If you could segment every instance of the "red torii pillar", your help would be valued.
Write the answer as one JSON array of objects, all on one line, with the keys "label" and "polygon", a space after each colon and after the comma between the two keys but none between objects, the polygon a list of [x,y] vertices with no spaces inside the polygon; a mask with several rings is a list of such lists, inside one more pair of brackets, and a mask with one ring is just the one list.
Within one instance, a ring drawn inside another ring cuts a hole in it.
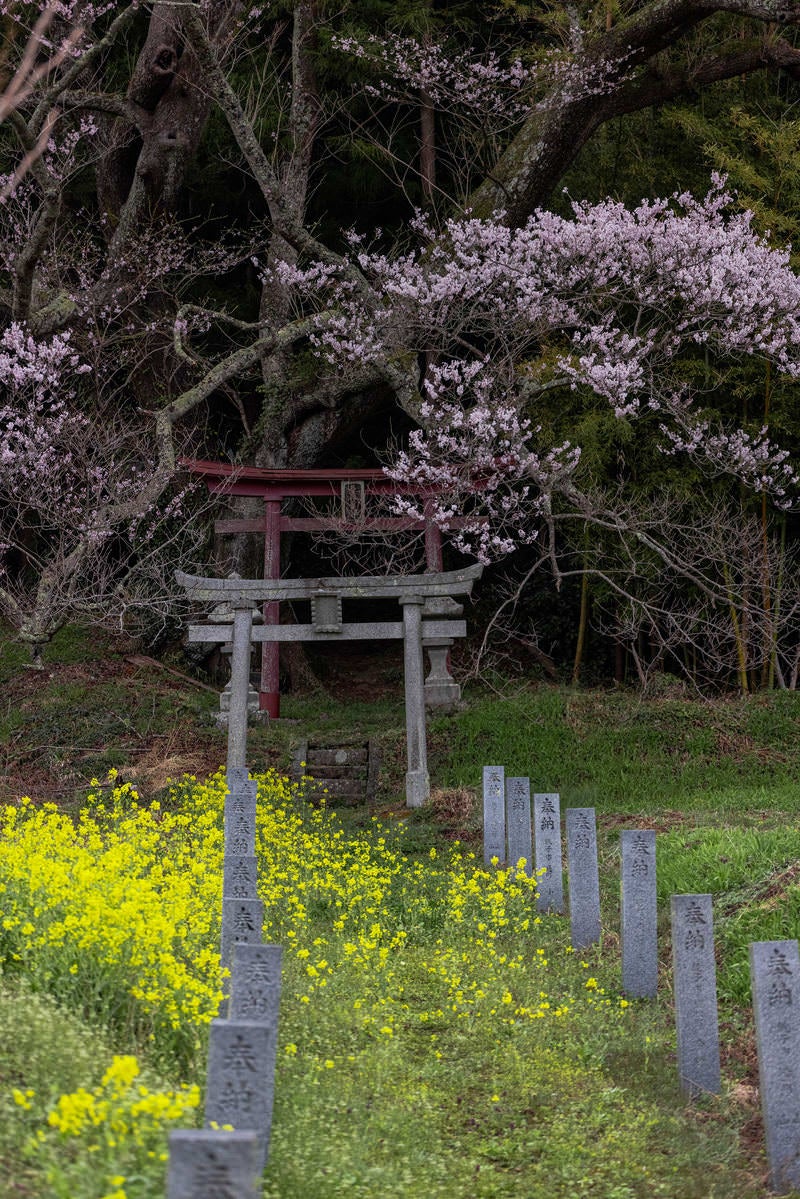
[{"label": "red torii pillar", "polygon": [[[264,502],[264,518],[216,520],[215,531],[219,533],[264,532],[264,579],[279,579],[281,571],[281,533],[286,532],[312,532],[341,527],[342,520],[323,517],[287,517],[281,510],[285,498],[340,498],[346,483],[360,484],[367,495],[396,494],[400,488],[379,469],[318,468],[314,469],[274,469],[235,465],[205,460],[181,459],[180,465],[202,479],[211,493],[259,498]],[[426,520],[416,521],[409,517],[377,517],[360,521],[359,525],[378,531],[425,530],[426,569],[431,572],[442,572],[441,533],[426,511]],[[262,647],[259,708],[273,718],[280,716],[279,665],[279,642],[264,641]],[[279,624],[279,602],[268,602],[263,605],[264,625]]]}]

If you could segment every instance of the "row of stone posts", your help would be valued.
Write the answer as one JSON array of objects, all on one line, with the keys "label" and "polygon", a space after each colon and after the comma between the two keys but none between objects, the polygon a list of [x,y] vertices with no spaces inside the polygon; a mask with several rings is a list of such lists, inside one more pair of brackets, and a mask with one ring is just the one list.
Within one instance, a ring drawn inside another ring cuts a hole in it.
[{"label": "row of stone posts", "polygon": [[[800,960],[797,941],[752,942],[749,955],[759,1066],[760,1089],[771,1189],[779,1195],[800,1188]],[[712,904],[710,893],[671,896],[671,927],[678,1072],[681,1089],[688,1098],[721,1091],[720,1053]],[[506,778],[503,766],[484,767],[484,864],[516,866],[524,858],[526,872],[539,871],[537,907],[541,912],[564,913],[560,797],[556,793],[534,794],[531,811],[529,779]],[[622,990],[633,998],[655,998],[658,984],[656,833],[648,828],[621,831],[621,928]],[[596,821],[594,808],[566,809],[566,832],[571,946],[585,949],[601,939]]]},{"label": "row of stone posts", "polygon": [[221,950],[221,964],[229,972],[219,1016],[210,1025],[204,1129],[180,1130],[170,1133],[167,1199],[216,1199],[229,1195],[242,1199],[255,1199],[268,1155],[272,1117],[281,979],[281,947],[262,944],[263,906],[257,895],[256,814],[257,783],[249,779],[246,767],[228,769],[225,808]]}]

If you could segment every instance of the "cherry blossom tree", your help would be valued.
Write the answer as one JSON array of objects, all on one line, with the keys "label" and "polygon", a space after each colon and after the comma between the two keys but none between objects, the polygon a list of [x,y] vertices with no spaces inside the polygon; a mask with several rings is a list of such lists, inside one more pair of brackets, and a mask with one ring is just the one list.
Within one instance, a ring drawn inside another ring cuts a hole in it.
[{"label": "cherry blossom tree", "polygon": [[[556,7],[549,19],[509,21],[497,46],[476,35],[460,44],[369,28],[357,5],[335,14],[319,0],[301,0],[274,10],[209,3],[59,7],[45,25],[22,26],[16,5],[6,8],[21,30],[8,63],[13,83],[2,144],[15,147],[0,219],[0,296],[10,357],[62,352],[58,407],[30,408],[35,380],[10,392],[6,420],[19,408],[30,432],[48,415],[55,446],[67,425],[109,431],[108,463],[116,463],[118,438],[139,451],[139,466],[116,474],[149,482],[124,494],[96,493],[99,510],[128,514],[159,502],[176,468],[176,436],[216,456],[215,434],[261,466],[312,465],[371,414],[401,410],[418,428],[391,468],[395,478],[430,489],[440,522],[462,547],[487,559],[532,541],[548,545],[558,574],[556,527],[566,518],[623,524],[587,485],[580,446],[553,434],[552,412],[576,395],[609,407],[618,422],[651,426],[665,455],[687,455],[787,504],[795,481],[791,465],[766,432],[717,420],[713,396],[698,395],[686,366],[700,357],[719,364],[756,354],[795,378],[797,283],[785,256],[754,235],[746,218],[729,214],[721,181],[703,201],[684,195],[627,208],[619,203],[576,204],[568,217],[543,208],[580,147],[611,117],[743,72],[798,69],[790,35],[800,6],[751,0],[656,0],[615,10]],[[326,170],[357,123],[383,145],[404,188],[428,202],[428,212],[388,234],[362,226],[349,238],[321,219]],[[186,187],[198,155],[210,148],[242,172],[255,220],[237,245],[219,245],[217,230],[187,214]],[[384,121],[388,108],[425,113],[425,153],[407,155]],[[434,138],[456,138],[448,167],[433,177],[430,154]],[[333,61],[350,71],[354,91],[333,80]],[[224,301],[219,299],[225,273],[237,279]],[[34,34],[41,49],[25,58]],[[213,112],[215,136],[203,141]]]},{"label": "cherry blossom tree", "polygon": [[152,633],[174,608],[173,561],[196,558],[204,540],[202,523],[187,520],[193,501],[185,485],[167,489],[143,431],[127,423],[97,419],[82,412],[64,382],[71,374],[78,379],[91,371],[71,346],[68,332],[38,342],[15,323],[0,336],[0,382],[5,398],[0,408],[0,611],[30,647],[34,663],[38,664],[42,647],[69,618],[116,626],[147,610],[146,622]]},{"label": "cherry blossom tree", "polygon": [[319,313],[313,339],[319,357],[335,369],[355,360],[365,363],[398,361],[411,349],[431,360],[414,412],[421,426],[389,469],[393,479],[420,487],[421,500],[401,499],[402,510],[421,518],[423,503],[433,501],[437,521],[447,530],[467,509],[475,518],[459,528],[455,543],[486,561],[538,536],[536,522],[547,519],[558,494],[580,507],[578,485],[580,446],[543,444],[531,416],[557,388],[587,389],[609,404],[617,420],[657,422],[664,454],[691,454],[713,473],[728,471],[753,489],[770,492],[778,504],[790,504],[797,477],[785,451],[770,444],[767,433],[714,427],[679,372],[681,358],[694,349],[725,359],[758,353],[793,378],[800,376],[800,283],[785,251],[775,250],[752,231],[749,215],[726,215],[725,182],[717,177],[704,201],[685,194],[629,210],[619,203],[575,204],[571,220],[540,210],[521,229],[511,229],[500,219],[447,221],[439,234],[420,220],[421,247],[402,256],[371,252],[356,244],[346,265],[278,266],[281,281],[298,289]]}]

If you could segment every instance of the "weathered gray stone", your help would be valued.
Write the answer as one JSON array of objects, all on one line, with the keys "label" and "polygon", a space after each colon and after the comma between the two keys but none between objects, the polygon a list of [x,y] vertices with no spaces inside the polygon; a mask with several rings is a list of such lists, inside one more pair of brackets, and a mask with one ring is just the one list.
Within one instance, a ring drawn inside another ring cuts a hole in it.
[{"label": "weathered gray stone", "polygon": [[231,665],[230,696],[228,715],[228,744],[227,767],[244,767],[246,760],[246,746],[250,682],[249,678],[253,614],[250,604],[237,600],[234,604]]},{"label": "weathered gray stone", "polygon": [[229,790],[225,800],[225,813],[244,812],[249,813],[255,809],[257,800],[257,784],[255,780],[244,779],[236,781],[233,785],[229,784]]},{"label": "weathered gray stone", "polygon": [[625,993],[632,997],[651,998],[656,997],[658,981],[656,865],[655,832],[651,829],[622,830],[621,837],[621,934],[622,986]]},{"label": "weathered gray stone", "polygon": [[521,858],[525,858],[525,873],[530,877],[533,871],[532,831],[530,801],[530,783],[528,778],[522,777],[505,779],[507,846],[507,862],[512,867],[516,867]]},{"label": "weathered gray stone", "polygon": [[260,1171],[258,1165],[259,1152],[258,1139],[256,1132],[201,1129],[181,1130],[169,1132],[169,1158],[166,1193],[167,1199],[257,1199],[258,1190],[257,1181]]},{"label": "weathered gray stone", "polygon": [[[189,642],[232,642],[231,680],[228,725],[228,767],[240,767],[245,765],[250,642],[403,638],[404,642],[408,768],[406,776],[406,804],[410,807],[422,806],[431,795],[427,764],[422,637],[434,645],[442,640],[466,635],[465,621],[423,619],[423,606],[435,599],[470,594],[474,581],[481,576],[483,566],[473,566],[460,571],[402,576],[289,580],[277,579],[252,580],[203,578],[176,572],[175,578],[193,600],[206,600],[233,610],[233,631],[226,623],[189,626]],[[395,599],[403,606],[403,622],[341,623],[341,600],[345,597]],[[291,599],[311,599],[315,615],[311,625],[272,624],[254,629],[252,603],[276,603]]]},{"label": "weathered gray stone", "polygon": [[[231,702],[231,683],[230,679],[219,696],[219,709],[215,715],[214,722],[217,728],[221,730],[227,730],[229,726],[229,718]],[[247,693],[247,718],[249,724],[264,723],[268,717],[268,713],[260,710],[259,694],[250,683]],[[222,653],[226,653],[224,647]]]},{"label": "weathered gray stone", "polygon": [[749,951],[759,1069],[760,1091],[771,1189],[779,1195],[800,1188],[800,960],[797,940],[751,943]]},{"label": "weathered gray stone", "polygon": [[237,943],[260,943],[262,935],[264,914],[262,901],[255,899],[241,899],[230,897],[223,897],[222,905],[221,961],[224,968],[230,968],[232,958],[233,946]]},{"label": "weathered gray stone", "polygon": [[427,707],[452,711],[460,701],[461,689],[450,673],[448,660],[453,638],[443,639],[438,642],[425,641],[424,648],[427,652],[430,666],[424,685],[425,702]]},{"label": "weathered gray stone", "polygon": [[234,946],[230,981],[231,989],[228,1014],[232,1020],[264,1022],[274,1034],[267,1047],[265,1082],[267,1087],[266,1107],[266,1146],[268,1151],[272,1119],[281,986],[281,971],[282,949],[277,945],[270,945],[238,943]]},{"label": "weathered gray stone", "polygon": [[671,896],[671,919],[678,1067],[681,1089],[690,1099],[702,1093],[719,1093],[721,1084],[715,959],[714,950],[712,899],[708,893]]},{"label": "weathered gray stone", "polygon": [[560,798],[558,793],[534,794],[533,801],[535,840],[535,871],[545,870],[537,882],[538,895],[537,910],[541,912],[563,913],[564,908]]},{"label": "weathered gray stone", "polygon": [[256,1165],[259,1173],[263,1170],[267,1155],[274,1093],[274,1069],[270,1071],[270,1063],[274,1062],[276,1029],[263,1021],[224,1020],[218,1018],[211,1021],[209,1036],[208,1069],[205,1114],[205,1124],[221,1127],[230,1125],[236,1130],[254,1131],[258,1139]]},{"label": "weathered gray stone", "polygon": [[571,943],[574,948],[584,948],[600,940],[601,933],[595,808],[567,808],[566,813],[567,847],[569,880],[569,899],[571,930]]},{"label": "weathered gray stone", "polygon": [[240,942],[234,946],[231,973],[230,1014],[232,1019],[263,1020],[277,1027],[280,1001],[282,948],[277,945],[268,945]]},{"label": "weathered gray stone", "polygon": [[416,575],[395,575],[286,579],[251,579],[202,577],[175,571],[175,579],[189,598],[197,602],[226,603],[233,607],[246,600],[258,604],[296,599],[310,599],[321,592],[359,599],[370,598],[399,599],[405,595],[420,595],[426,600],[435,597],[471,594],[472,586],[482,575],[483,565],[472,565],[460,570],[448,572],[428,572]]},{"label": "weathered gray stone", "polygon": [[229,791],[240,790],[250,783],[249,771],[246,766],[239,766],[237,767],[229,767],[226,771],[226,780]]},{"label": "weathered gray stone", "polygon": [[427,652],[430,666],[429,672],[425,680],[425,701],[427,707],[450,711],[456,708],[461,698],[461,689],[450,673],[449,664],[450,649],[454,639],[450,637],[432,638],[424,635],[430,617],[437,616],[451,618],[461,616],[463,612],[463,605],[458,604],[449,597],[438,597],[426,600],[423,610],[423,648]]},{"label": "weathered gray stone", "polygon": [[489,865],[495,857],[500,865],[506,861],[505,804],[504,793],[504,766],[484,766],[483,771],[484,850],[484,864]]},{"label": "weathered gray stone", "polygon": [[[255,854],[256,823],[256,813],[255,802],[246,807],[245,803],[235,808],[231,803],[226,802],[224,821],[224,851],[227,856],[236,857],[251,856]],[[228,801],[235,800],[236,796],[228,796]]]},{"label": "weathered gray stone", "polygon": [[407,594],[399,599],[403,611],[405,694],[408,764],[406,776],[406,807],[419,807],[426,803],[430,796],[430,783],[427,764],[427,749],[425,719],[424,668],[422,644],[422,611],[424,600],[423,595]]},{"label": "weathered gray stone", "polygon": [[257,900],[257,858],[253,855],[225,855],[223,862],[223,898]]}]

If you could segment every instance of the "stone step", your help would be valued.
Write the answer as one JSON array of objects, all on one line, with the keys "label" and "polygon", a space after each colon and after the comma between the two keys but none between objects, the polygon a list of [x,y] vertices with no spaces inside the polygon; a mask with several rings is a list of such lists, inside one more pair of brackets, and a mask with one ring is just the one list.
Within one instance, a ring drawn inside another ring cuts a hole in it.
[{"label": "stone step", "polygon": [[368,759],[368,752],[366,748],[360,747],[348,747],[334,748],[309,745],[307,752],[306,762],[308,766],[334,766],[353,765],[366,766]]},{"label": "stone step", "polygon": [[353,780],[331,779],[314,779],[310,785],[309,790],[312,798],[316,796],[322,797],[326,795],[329,800],[342,804],[354,806],[365,803],[365,787],[354,785]]},{"label": "stone step", "polygon": [[296,780],[304,776],[313,780],[309,788],[312,795],[319,794],[326,787],[331,799],[343,804],[363,804],[371,802],[375,795],[380,759],[377,743],[371,741],[366,745],[327,746],[302,743],[294,749],[292,775]]},{"label": "stone step", "polygon": [[344,765],[319,765],[309,762],[306,767],[307,774],[314,778],[339,779],[350,779],[364,782],[366,778],[366,764],[354,766]]}]

